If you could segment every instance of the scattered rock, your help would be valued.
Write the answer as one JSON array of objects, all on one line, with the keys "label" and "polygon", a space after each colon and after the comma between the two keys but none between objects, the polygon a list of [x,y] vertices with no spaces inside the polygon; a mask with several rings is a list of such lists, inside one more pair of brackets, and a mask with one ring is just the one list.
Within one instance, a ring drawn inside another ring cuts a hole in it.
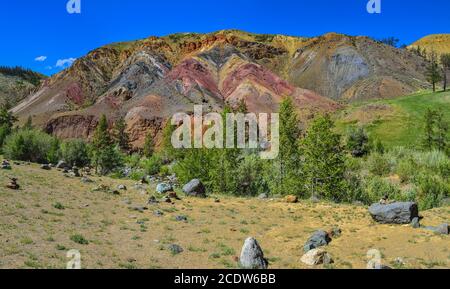
[{"label": "scattered rock", "polygon": [[157,197],[151,196],[148,201],[149,206],[150,205],[154,204],[158,204],[160,202],[155,198]]},{"label": "scattered rock", "polygon": [[12,169],[10,164],[9,161],[5,160],[3,160],[1,165],[1,169],[6,170],[10,170]]},{"label": "scattered rock", "polygon": [[172,204],[172,200],[168,197],[164,197],[163,199],[162,197],[162,202],[163,202],[167,203]]},{"label": "scattered rock", "polygon": [[65,161],[61,160],[57,163],[56,168],[59,169],[69,169],[69,166]]},{"label": "scattered rock", "polygon": [[328,233],[329,237],[332,238],[337,238],[341,236],[342,232],[342,230],[338,227],[333,227]]},{"label": "scattered rock", "polygon": [[179,200],[181,199],[177,196],[176,192],[170,192],[166,195],[170,198],[173,199]]},{"label": "scattered rock", "polygon": [[81,180],[82,183],[87,183],[85,184],[89,183],[93,183],[93,182],[90,178],[86,177],[82,177]]},{"label": "scattered rock", "polygon": [[309,238],[304,246],[304,251],[307,252],[316,248],[328,245],[332,240],[327,232],[319,230],[320,231],[317,231]]},{"label": "scattered rock", "polygon": [[110,187],[102,184],[99,185],[92,190],[95,191],[99,191],[106,192],[110,191]]},{"label": "scattered rock", "polygon": [[51,170],[51,166],[48,164],[42,164],[41,167],[41,169],[46,170]]},{"label": "scattered rock", "polygon": [[425,227],[425,229],[432,231],[438,234],[448,235],[449,233],[449,225],[447,224],[442,224],[436,227],[430,226]]},{"label": "scattered rock", "polygon": [[79,169],[75,166],[68,172],[72,175],[71,176],[75,177],[79,177],[81,176],[79,172]]},{"label": "scattered rock", "polygon": [[418,212],[418,207],[416,203],[412,202],[396,202],[389,204],[381,204],[377,203],[370,206],[369,211],[373,219],[378,222],[384,224],[410,224],[414,218],[419,217]]},{"label": "scattered rock", "polygon": [[127,187],[125,185],[121,184],[117,186],[117,187],[118,190],[122,190],[126,191],[127,189]]},{"label": "scattered rock", "polygon": [[213,201],[216,203],[220,203],[221,202],[220,199],[217,198]]},{"label": "scattered rock", "polygon": [[200,180],[196,179],[195,179],[191,181],[183,187],[183,191],[187,196],[203,198],[206,198],[206,191],[204,186]]},{"label": "scattered rock", "polygon": [[261,248],[258,243],[254,238],[250,237],[245,242],[242,249],[239,261],[240,266],[245,269],[268,269],[268,261],[264,258],[264,254]]},{"label": "scattered rock", "polygon": [[156,188],[156,192],[161,193],[159,194],[164,194],[168,192],[173,191],[173,187],[169,184],[165,183],[162,183],[158,184]]},{"label": "scattered rock", "polygon": [[189,221],[188,220],[188,219],[187,217],[183,215],[176,216],[176,221],[185,222]]},{"label": "scattered rock", "polygon": [[289,195],[285,197],[285,201],[288,203],[297,203],[298,201],[298,197],[293,195]]},{"label": "scattered rock", "polygon": [[396,266],[401,267],[406,265],[406,264],[403,258],[399,257],[397,257],[396,259],[395,257],[394,263]]},{"label": "scattered rock", "polygon": [[315,249],[309,250],[308,252],[301,257],[301,262],[309,266],[313,266],[323,264],[330,264],[334,262],[332,258],[328,252],[321,248],[317,248]]},{"label": "scattered rock", "polygon": [[415,217],[415,219],[414,217],[410,224],[412,228],[420,228],[420,221],[419,217]]},{"label": "scattered rock", "polygon": [[184,251],[182,247],[178,245],[174,244],[172,244],[168,246],[168,250],[172,253],[170,254],[177,255],[183,252]]},{"label": "scattered rock", "polygon": [[128,208],[133,211],[138,211],[142,213],[143,212],[147,210],[148,210],[148,208],[144,206],[132,206]]},{"label": "scattered rock", "polygon": [[18,179],[16,178],[10,178],[10,183],[6,185],[6,187],[12,190],[18,190],[20,189],[20,185],[17,183]]},{"label": "scattered rock", "polygon": [[164,215],[165,214],[161,211],[159,210],[155,210],[157,211],[154,211],[154,215],[160,217]]},{"label": "scattered rock", "polygon": [[268,194],[267,193],[263,193],[259,195],[258,198],[261,199],[268,199]]}]

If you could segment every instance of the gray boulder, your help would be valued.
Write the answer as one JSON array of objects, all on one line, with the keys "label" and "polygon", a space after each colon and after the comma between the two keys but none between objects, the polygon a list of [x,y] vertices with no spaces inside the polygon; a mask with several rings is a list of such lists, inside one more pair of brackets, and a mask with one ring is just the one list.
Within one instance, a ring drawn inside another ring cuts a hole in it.
[{"label": "gray boulder", "polygon": [[168,250],[170,251],[172,255],[177,255],[183,252],[184,251],[182,247],[176,244],[172,244],[168,246]]},{"label": "gray boulder", "polygon": [[438,234],[448,235],[449,233],[449,225],[447,224],[442,224],[436,227],[430,226],[425,227],[425,229],[432,231]]},{"label": "gray boulder", "polygon": [[159,183],[156,188],[156,191],[161,194],[167,193],[168,192],[173,191],[173,187],[169,184],[165,183]]},{"label": "gray boulder", "polygon": [[206,191],[204,186],[200,180],[196,179],[195,179],[191,181],[183,187],[183,191],[186,195],[194,197],[206,198]]},{"label": "gray boulder", "polygon": [[314,249],[324,246],[326,246],[332,241],[328,233],[324,231],[320,230],[315,232],[314,233],[310,238],[309,238],[304,246],[304,252],[307,252]]},{"label": "gray boulder", "polygon": [[241,267],[245,269],[268,269],[268,261],[264,258],[264,254],[261,248],[258,243],[254,238],[250,237],[245,242],[242,249],[239,262]]},{"label": "gray boulder", "polygon": [[373,219],[378,222],[384,224],[410,224],[414,219],[419,217],[418,207],[416,203],[412,202],[395,202],[397,203],[386,204],[382,204],[376,203],[369,207],[369,211]]},{"label": "gray boulder", "polygon": [[69,166],[65,161],[61,160],[57,163],[56,168],[59,169],[69,169]]},{"label": "gray boulder", "polygon": [[410,225],[411,225],[412,228],[420,228],[420,221],[419,217],[415,217],[412,221]]}]

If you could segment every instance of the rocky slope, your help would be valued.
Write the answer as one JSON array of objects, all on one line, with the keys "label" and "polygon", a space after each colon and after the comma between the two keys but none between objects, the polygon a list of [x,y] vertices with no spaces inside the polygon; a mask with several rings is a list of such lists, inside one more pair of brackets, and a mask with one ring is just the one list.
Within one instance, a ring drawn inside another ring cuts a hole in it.
[{"label": "rocky slope", "polygon": [[42,80],[46,78],[45,76],[35,72],[18,67],[13,68],[7,67],[0,67],[0,104],[8,101],[10,105],[15,105],[27,97],[31,93],[36,90]]},{"label": "rocky slope", "polygon": [[433,50],[437,52],[435,53],[441,54],[446,53],[450,53],[450,34],[433,34],[424,37],[414,43],[407,48],[412,49],[416,49],[419,47],[422,49],[426,49],[427,52],[431,52]]},{"label": "rocky slope", "polygon": [[111,121],[120,116],[125,117],[133,145],[138,146],[142,144],[146,132],[151,131],[156,137],[167,119],[176,111],[193,111],[193,104],[204,104],[210,111],[219,110],[227,103],[234,104],[243,99],[251,112],[275,112],[280,101],[287,96],[294,98],[303,118],[308,118],[318,111],[332,111],[338,106],[335,101],[399,96],[427,87],[423,74],[426,66],[425,60],[410,51],[396,49],[376,42],[366,37],[353,37],[336,34],[330,34],[310,39],[278,35],[257,35],[239,31],[229,30],[208,34],[177,34],[164,37],[151,37],[138,41],[112,44],[95,50],[75,62],[73,66],[47,80],[37,91],[12,110],[22,118],[33,115],[33,121],[46,127],[47,131],[64,138],[82,137],[89,138],[100,114],[106,114]]}]

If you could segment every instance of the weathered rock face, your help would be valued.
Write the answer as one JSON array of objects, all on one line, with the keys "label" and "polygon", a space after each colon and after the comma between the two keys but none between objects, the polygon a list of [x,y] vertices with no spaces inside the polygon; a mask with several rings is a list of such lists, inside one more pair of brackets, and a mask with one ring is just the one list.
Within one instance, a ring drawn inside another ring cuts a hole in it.
[{"label": "weathered rock face", "polygon": [[183,191],[186,195],[194,197],[206,198],[206,191],[204,186],[200,180],[196,179],[194,179],[183,187]]},{"label": "weathered rock face", "polygon": [[374,220],[380,223],[387,224],[410,224],[414,219],[419,217],[418,207],[416,203],[410,202],[398,202],[394,203],[385,205],[377,203],[370,206],[369,211],[371,215]]},{"label": "weathered rock face", "polygon": [[423,73],[426,66],[424,60],[412,52],[382,45],[366,37],[355,37],[333,34],[308,39],[278,35],[258,35],[234,30],[205,34],[178,34],[165,37],[154,37],[132,42],[108,45],[95,50],[80,58],[69,68],[44,81],[35,92],[11,110],[22,120],[32,115],[34,124],[61,138],[90,138],[100,115],[105,114],[111,123],[119,117],[125,117],[131,144],[135,149],[142,147],[145,136],[150,132],[158,142],[162,125],[176,112],[192,112],[193,106],[202,104],[210,111],[221,111],[226,101],[232,105],[241,100],[245,101],[250,112],[275,112],[280,102],[287,96],[291,97],[305,119],[319,112],[331,112],[339,107],[334,99],[352,99],[397,96],[428,86]]},{"label": "weathered rock face", "polygon": [[239,262],[241,267],[245,269],[268,269],[268,261],[264,258],[264,254],[259,244],[255,239],[250,237],[246,240],[242,249]]}]

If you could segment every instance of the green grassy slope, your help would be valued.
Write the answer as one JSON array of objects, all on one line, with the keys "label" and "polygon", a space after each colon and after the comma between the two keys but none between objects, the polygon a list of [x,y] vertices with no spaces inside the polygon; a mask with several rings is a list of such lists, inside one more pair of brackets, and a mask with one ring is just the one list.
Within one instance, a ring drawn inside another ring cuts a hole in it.
[{"label": "green grassy slope", "polygon": [[352,126],[361,125],[365,126],[371,137],[380,139],[387,148],[398,146],[412,147],[420,145],[420,142],[423,135],[424,115],[427,108],[440,109],[444,112],[447,120],[450,121],[450,92],[442,92],[436,93],[422,92],[416,94],[392,99],[376,100],[357,103],[352,104],[336,115],[337,119],[337,128],[341,133],[345,133],[348,128]]}]

